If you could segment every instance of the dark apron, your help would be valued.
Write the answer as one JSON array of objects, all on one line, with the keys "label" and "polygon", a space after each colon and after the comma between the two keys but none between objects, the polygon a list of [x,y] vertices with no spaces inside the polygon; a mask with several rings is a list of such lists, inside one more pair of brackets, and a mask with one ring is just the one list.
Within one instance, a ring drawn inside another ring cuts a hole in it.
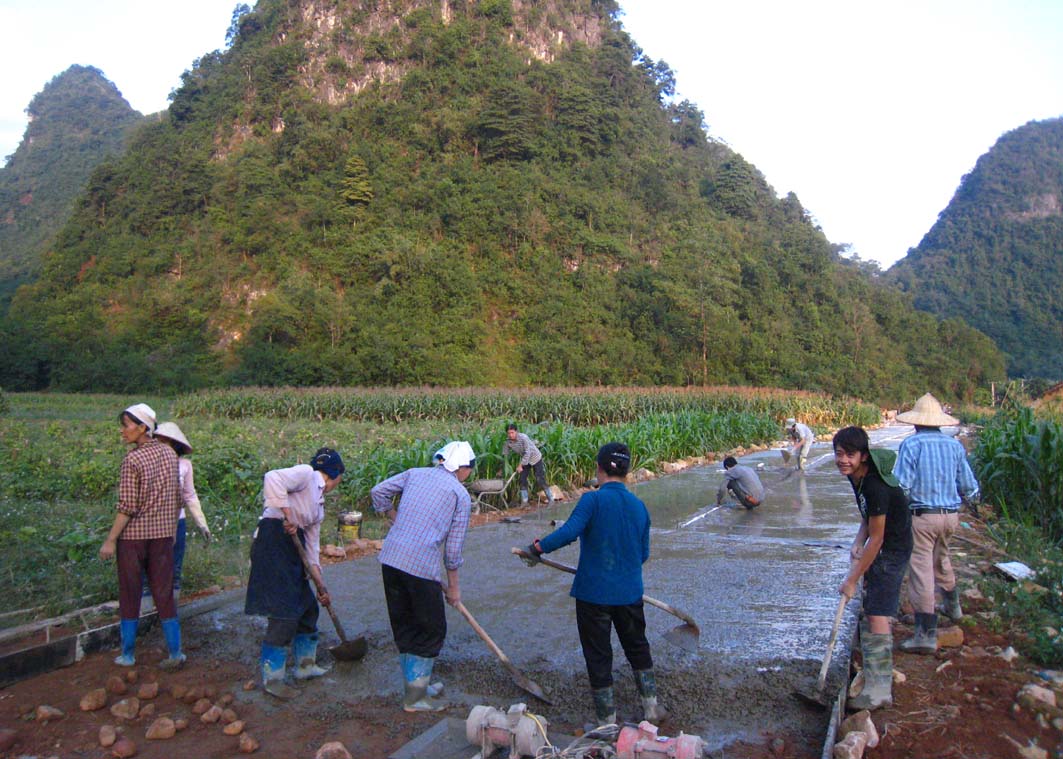
[{"label": "dark apron", "polygon": [[[282,519],[264,518],[259,521],[256,535],[251,548],[251,567],[245,599],[245,614],[282,619],[300,619],[308,609],[317,604],[316,596],[310,586],[308,577],[291,537],[284,531]],[[298,538],[305,547],[304,530],[298,529]]]}]

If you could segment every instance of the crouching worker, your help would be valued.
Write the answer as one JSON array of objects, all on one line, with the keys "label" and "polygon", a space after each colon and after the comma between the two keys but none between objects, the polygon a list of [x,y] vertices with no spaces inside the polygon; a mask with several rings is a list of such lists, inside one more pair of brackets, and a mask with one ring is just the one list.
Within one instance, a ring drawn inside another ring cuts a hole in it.
[{"label": "crouching worker", "polygon": [[174,449],[155,440],[156,414],[147,404],[135,404],[119,414],[122,441],[134,447],[126,455],[121,465],[117,511],[113,525],[99,552],[101,559],[106,560],[117,557],[121,645],[121,655],[114,660],[119,666],[134,666],[134,651],[140,611],[142,575],[146,575],[162,627],[170,656],[159,665],[164,669],[178,669],[186,658],[181,649],[180,627],[173,594],[174,539],[181,498],[178,474],[178,460]]},{"label": "crouching worker", "polygon": [[850,571],[838,591],[849,599],[856,594],[858,581],[864,578],[863,613],[866,621],[861,623],[860,640],[863,659],[864,688],[858,696],[848,699],[846,707],[852,710],[875,709],[892,704],[893,640],[890,621],[898,612],[901,584],[907,568],[913,545],[907,498],[892,471],[896,455],[892,450],[870,449],[867,433],[861,427],[847,427],[838,431],[832,440],[837,469],[851,482],[862,522],[850,550]]},{"label": "crouching worker", "polygon": [[[434,663],[442,648],[447,633],[444,600],[454,606],[461,601],[458,571],[463,562],[463,548],[470,517],[471,499],[463,484],[475,467],[475,453],[466,441],[454,441],[443,447],[434,457],[441,465],[409,469],[377,484],[371,491],[374,510],[387,516],[392,523],[379,555],[388,613],[404,679],[403,709],[407,712],[439,711],[445,706],[434,699],[442,693],[442,683],[430,683]],[[441,547],[448,582],[443,587],[440,557]],[[400,501],[396,507],[393,500],[397,495]]]},{"label": "crouching worker", "polygon": [[[293,644],[296,680],[321,676],[327,671],[316,664],[318,604],[330,605],[330,598],[322,578],[320,563],[320,527],[324,517],[324,496],[338,485],[345,470],[340,454],[328,448],[320,448],[309,463],[267,472],[263,482],[264,510],[256,529],[251,551],[251,569],[246,593],[245,614],[267,616],[268,625],[261,649],[260,664],[264,690],[277,698],[290,699],[297,692],[285,683],[287,647]],[[322,590],[316,598],[309,584],[306,570],[293,538],[304,547],[309,571]]]},{"label": "crouching worker", "polygon": [[657,703],[657,690],[650,647],[645,632],[642,565],[649,558],[650,516],[643,502],[627,490],[624,483],[631,464],[631,453],[626,445],[614,441],[601,447],[597,455],[597,477],[600,488],[582,495],[571,515],[559,528],[525,548],[526,562],[533,567],[541,554],[554,551],[576,540],[580,539],[580,556],[570,595],[576,599],[576,616],[578,631],[587,669],[598,725],[617,723],[613,683],[611,633],[614,628],[633,671],[646,720],[656,723],[667,717],[667,710]]},{"label": "crouching worker", "polygon": [[748,510],[759,506],[764,497],[764,487],[759,477],[752,468],[739,464],[733,456],[729,456],[724,459],[723,464],[725,472],[724,479],[717,492],[717,506],[721,505],[729,490],[738,502]]}]

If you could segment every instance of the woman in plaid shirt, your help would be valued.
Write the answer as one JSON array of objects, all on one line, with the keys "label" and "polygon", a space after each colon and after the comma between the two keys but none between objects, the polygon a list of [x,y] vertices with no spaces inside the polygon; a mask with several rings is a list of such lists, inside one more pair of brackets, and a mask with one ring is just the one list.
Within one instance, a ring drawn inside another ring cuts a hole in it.
[{"label": "woman in plaid shirt", "polygon": [[117,557],[121,641],[122,651],[114,663],[132,667],[135,663],[134,649],[140,611],[142,572],[147,577],[169,651],[169,657],[159,665],[165,669],[176,669],[186,660],[181,648],[180,628],[173,593],[173,546],[181,500],[177,457],[174,449],[155,440],[156,414],[147,404],[135,404],[119,414],[122,441],[134,447],[126,455],[121,465],[117,511],[113,525],[99,552],[101,559],[108,560]]}]

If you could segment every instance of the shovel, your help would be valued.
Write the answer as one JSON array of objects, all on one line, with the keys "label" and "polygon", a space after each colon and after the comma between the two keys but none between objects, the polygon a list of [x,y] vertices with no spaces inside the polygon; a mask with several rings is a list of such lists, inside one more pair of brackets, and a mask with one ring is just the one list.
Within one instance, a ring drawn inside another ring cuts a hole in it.
[{"label": "shovel", "polygon": [[[331,618],[337,633],[341,641],[338,645],[332,647],[328,650],[337,661],[356,661],[361,659],[366,655],[368,648],[367,641],[363,635],[353,640],[348,640],[342,625],[330,603],[324,606]],[[323,593],[323,587],[317,580],[311,571],[307,555],[305,550],[297,535],[290,535],[293,541],[302,561],[305,571],[312,581],[319,595]]]},{"label": "shovel", "polygon": [[477,634],[487,645],[500,661],[510,674],[516,684],[522,689],[548,704],[553,704],[540,686],[522,673],[510,660],[475,619],[460,600],[455,606]]},{"label": "shovel", "polygon": [[849,600],[848,596],[842,595],[839,601],[834,619],[830,636],[818,677],[814,685],[801,685],[794,689],[795,695],[814,705],[823,706],[829,706],[829,700],[824,694],[826,677],[839,629],[846,605]]},{"label": "shovel", "polygon": [[[666,603],[643,594],[642,601],[671,614],[682,620],[682,624],[666,632],[663,637],[671,643],[687,651],[694,652],[698,650],[700,630],[694,619],[684,612]],[[577,573],[574,568],[559,562],[553,561],[540,556],[537,561],[547,566],[572,574]],[[531,558],[522,548],[514,547],[510,551],[521,558]]]}]

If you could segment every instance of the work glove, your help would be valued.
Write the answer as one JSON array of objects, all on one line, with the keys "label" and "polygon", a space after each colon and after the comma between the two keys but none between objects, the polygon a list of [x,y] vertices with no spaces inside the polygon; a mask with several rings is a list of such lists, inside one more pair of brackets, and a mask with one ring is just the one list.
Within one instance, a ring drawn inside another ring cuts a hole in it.
[{"label": "work glove", "polygon": [[537,548],[534,542],[523,549],[523,552],[521,558],[527,566],[532,567],[540,563],[540,556],[542,555],[542,551]]}]

